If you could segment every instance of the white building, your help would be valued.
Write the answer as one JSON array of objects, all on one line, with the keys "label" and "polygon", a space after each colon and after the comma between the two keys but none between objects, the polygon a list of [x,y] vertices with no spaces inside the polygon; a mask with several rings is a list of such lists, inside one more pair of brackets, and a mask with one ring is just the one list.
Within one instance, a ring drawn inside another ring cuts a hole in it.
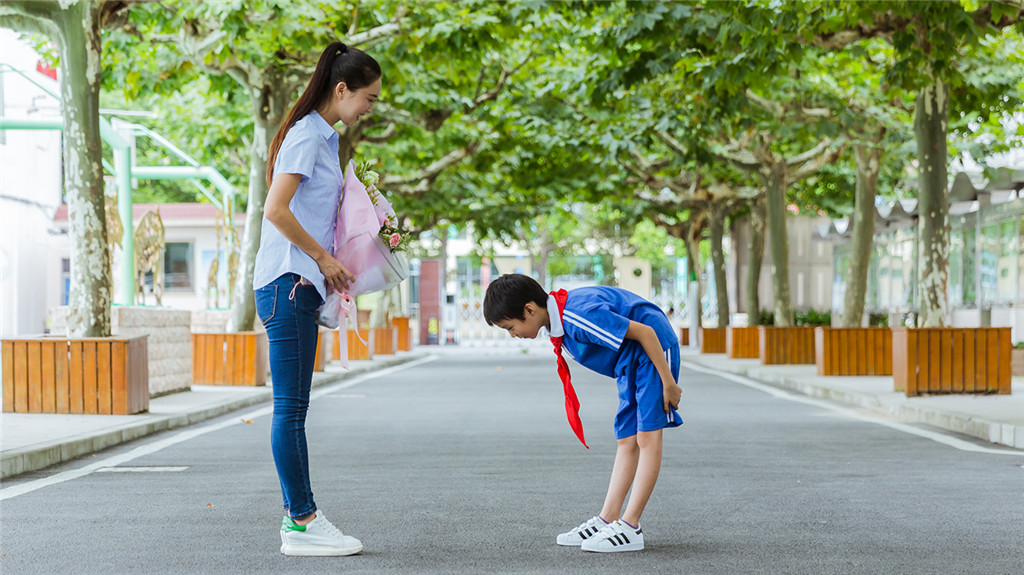
[{"label": "white building", "polygon": [[[55,241],[53,218],[61,203],[62,188],[61,133],[56,130],[0,130],[0,337],[43,332],[47,310],[53,303],[47,300],[47,278],[52,270],[43,269],[48,253]],[[35,119],[60,119],[59,102],[45,92],[59,93],[58,83],[37,69],[39,56],[11,30],[0,29],[0,117]]]}]

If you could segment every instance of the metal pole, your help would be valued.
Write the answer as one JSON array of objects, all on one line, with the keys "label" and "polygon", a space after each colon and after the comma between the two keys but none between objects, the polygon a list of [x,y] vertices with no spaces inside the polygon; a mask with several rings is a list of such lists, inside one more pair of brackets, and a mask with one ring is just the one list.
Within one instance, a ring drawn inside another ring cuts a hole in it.
[{"label": "metal pole", "polygon": [[130,148],[114,148],[114,152],[116,175],[115,173],[118,191],[118,212],[123,225],[123,231],[121,244],[122,254],[121,277],[121,300],[124,305],[134,305],[134,296],[136,289],[135,280],[134,247],[133,204],[131,189],[131,171]]}]

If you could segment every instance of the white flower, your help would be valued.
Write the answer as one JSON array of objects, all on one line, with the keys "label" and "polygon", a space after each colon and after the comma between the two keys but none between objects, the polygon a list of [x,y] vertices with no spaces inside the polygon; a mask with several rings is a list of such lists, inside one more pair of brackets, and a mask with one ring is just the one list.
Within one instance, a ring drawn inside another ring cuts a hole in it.
[{"label": "white flower", "polygon": [[378,173],[372,170],[367,170],[364,175],[362,179],[364,185],[368,188],[374,187],[377,182],[378,182],[380,177]]}]

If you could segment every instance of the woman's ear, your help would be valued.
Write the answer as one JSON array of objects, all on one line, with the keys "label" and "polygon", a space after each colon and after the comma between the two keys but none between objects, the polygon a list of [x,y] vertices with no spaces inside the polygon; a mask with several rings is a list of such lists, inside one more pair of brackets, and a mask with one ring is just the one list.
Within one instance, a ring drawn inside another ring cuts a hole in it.
[{"label": "woman's ear", "polygon": [[341,81],[336,84],[334,91],[335,96],[339,99],[342,99],[347,89],[345,82]]}]

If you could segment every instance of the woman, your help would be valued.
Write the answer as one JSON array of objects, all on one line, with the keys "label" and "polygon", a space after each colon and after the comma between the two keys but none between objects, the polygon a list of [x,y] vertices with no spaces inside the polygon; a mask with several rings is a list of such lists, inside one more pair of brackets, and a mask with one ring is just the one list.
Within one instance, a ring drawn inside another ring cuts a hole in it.
[{"label": "woman", "polygon": [[273,396],[271,444],[286,513],[281,526],[282,554],[294,556],[336,556],[360,553],[362,542],[341,532],[318,510],[311,491],[305,428],[318,333],[316,311],[323,303],[329,290],[345,291],[354,276],[333,257],[331,248],[344,175],[338,160],[338,135],[333,126],[340,121],[349,126],[369,112],[380,93],[382,72],[378,63],[364,52],[334,41],[323,51],[310,81],[272,141],[269,152],[267,178],[269,189],[265,205],[260,248],[256,257],[254,277],[256,308],[268,334]]}]

